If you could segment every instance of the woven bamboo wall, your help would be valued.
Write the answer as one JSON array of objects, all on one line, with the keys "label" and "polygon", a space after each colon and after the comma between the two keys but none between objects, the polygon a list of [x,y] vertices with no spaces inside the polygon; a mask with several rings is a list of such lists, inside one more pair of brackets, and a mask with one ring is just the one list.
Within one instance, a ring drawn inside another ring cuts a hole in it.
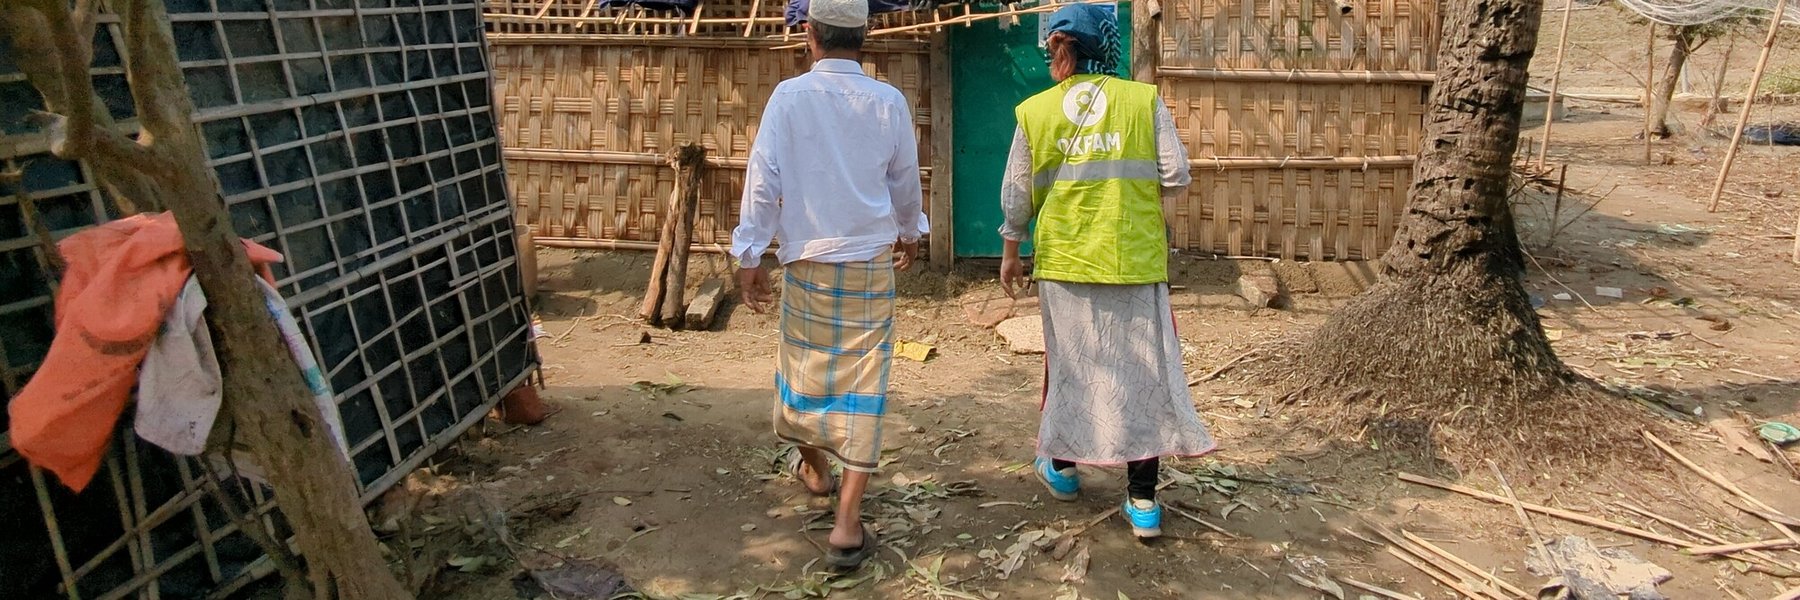
[{"label": "woven bamboo wall", "polygon": [[[1187,143],[1196,178],[1188,201],[1173,214],[1177,246],[1206,253],[1341,261],[1377,257],[1389,243],[1409,185],[1422,127],[1425,95],[1435,68],[1437,4],[1407,0],[1350,1],[1348,13],[1329,0],[1175,0],[1163,3],[1157,42],[1157,80]],[[539,238],[652,241],[674,176],[657,155],[693,139],[705,144],[716,161],[704,191],[696,240],[701,244],[728,243],[742,181],[742,162],[761,106],[778,80],[801,73],[806,63],[780,19],[783,0],[730,0],[708,3],[695,15],[656,14],[634,9],[597,9],[582,0],[487,0],[486,15],[495,47],[502,134],[515,198]],[[922,42],[930,23],[965,12],[963,8],[881,16],[873,26],[900,32],[872,53],[865,66],[904,91],[914,104],[929,192],[931,99],[925,77],[932,58],[944,55]]]},{"label": "woven bamboo wall", "polygon": [[[702,3],[699,14],[652,13],[636,9],[599,9],[582,0],[487,0],[485,16],[494,48],[494,70],[504,156],[520,216],[539,241],[565,239],[655,242],[676,175],[663,155],[694,141],[707,147],[710,166],[703,181],[695,228],[696,244],[728,244],[736,223],[746,160],[763,107],[779,82],[806,72],[809,62],[798,36],[784,26],[785,0],[730,0]],[[870,74],[899,88],[913,105],[923,166],[931,163],[929,96],[925,92],[928,63],[925,43],[914,34],[873,39],[863,64]],[[913,25],[927,13],[898,13],[876,17],[876,28]]]},{"label": "woven bamboo wall", "polygon": [[[729,244],[729,231],[735,225],[746,160],[763,105],[780,81],[805,71],[807,61],[799,51],[775,51],[762,47],[560,45],[496,45],[495,63],[504,153],[520,214],[538,237],[654,241],[660,226],[660,215],[675,184],[675,172],[660,158],[669,151],[695,141],[707,147],[710,163],[700,195],[695,238],[700,244]],[[929,108],[921,94],[927,60],[922,50],[873,53],[864,60],[871,73],[903,90],[915,106],[921,141],[921,164],[929,164]]]},{"label": "woven bamboo wall", "polygon": [[1352,2],[1350,14],[1341,13],[1337,4],[1322,0],[1187,0],[1163,4],[1158,80],[1194,161],[1195,185],[1174,218],[1178,245],[1221,254],[1333,260],[1375,258],[1389,245],[1406,196],[1422,130],[1425,95],[1435,67],[1437,4],[1404,0]]}]

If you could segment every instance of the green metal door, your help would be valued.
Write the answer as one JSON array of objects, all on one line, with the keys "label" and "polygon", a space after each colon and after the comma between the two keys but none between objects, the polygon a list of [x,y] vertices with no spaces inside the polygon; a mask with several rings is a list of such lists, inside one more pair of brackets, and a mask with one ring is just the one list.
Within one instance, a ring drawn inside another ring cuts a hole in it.
[{"label": "green metal door", "polygon": [[[951,29],[954,151],[953,196],[955,204],[954,243],[957,257],[998,257],[1003,244],[997,232],[1003,220],[997,195],[1016,125],[1013,109],[1018,103],[1052,85],[1040,39],[1040,14],[1023,15],[1018,24],[1003,28],[999,20],[986,20]],[[1123,51],[1122,67],[1129,67],[1130,3],[1118,4]]]}]

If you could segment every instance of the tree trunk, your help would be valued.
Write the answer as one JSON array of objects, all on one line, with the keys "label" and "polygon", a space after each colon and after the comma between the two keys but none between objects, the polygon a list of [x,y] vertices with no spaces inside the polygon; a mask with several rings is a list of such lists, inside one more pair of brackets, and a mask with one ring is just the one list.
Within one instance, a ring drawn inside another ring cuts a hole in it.
[{"label": "tree trunk", "polygon": [[1399,434],[1434,432],[1446,426],[1459,430],[1456,439],[1513,441],[1527,433],[1585,443],[1567,432],[1545,402],[1574,380],[1549,344],[1523,285],[1524,261],[1508,199],[1528,76],[1542,6],[1540,0],[1451,0],[1444,3],[1437,81],[1430,91],[1425,133],[1407,205],[1394,241],[1382,259],[1381,280],[1342,309],[1294,350],[1280,369],[1292,369],[1288,382],[1302,393],[1338,400],[1347,414],[1326,427],[1392,427]]},{"label": "tree trunk", "polygon": [[686,302],[686,276],[693,231],[693,223],[705,167],[706,148],[698,144],[690,144],[676,150],[673,162],[677,169],[676,204],[672,206],[674,225],[670,259],[665,277],[660,322],[663,326],[673,329],[681,328],[684,322]]},{"label": "tree trunk", "polygon": [[205,149],[189,116],[194,112],[178,64],[169,20],[161,0],[127,1],[127,36],[136,41],[126,63],[139,112],[162,111],[162,118],[146,117],[146,128],[162,123],[163,128],[149,131],[171,168],[151,174],[168,193],[163,194],[180,227],[193,269],[208,300],[207,317],[214,337],[223,378],[223,394],[240,440],[261,463],[309,568],[316,596],[326,598],[383,600],[412,598],[390,569],[370,527],[355,488],[355,474],[324,422],[270,315],[239,237],[234,231],[206,160]]},{"label": "tree trunk", "polygon": [[88,76],[94,19],[94,1],[77,0],[71,13],[67,0],[35,0],[0,5],[15,30],[22,23],[42,24],[42,29],[14,48],[22,55],[52,56],[54,60],[21,62],[47,103],[63,117],[61,133],[53,136],[52,148],[61,158],[87,160],[98,172],[120,174],[118,192],[130,194],[132,189],[167,203],[180,228],[192,269],[208,299],[207,315],[223,377],[224,415],[235,429],[236,437],[260,462],[308,566],[310,581],[288,581],[317,598],[388,600],[412,598],[389,569],[360,505],[352,469],[332,438],[271,317],[239,237],[233,229],[192,117],[193,109],[178,62],[166,8],[161,0],[124,0],[110,3],[121,14],[125,67],[141,130],[135,142],[107,126]]},{"label": "tree trunk", "polygon": [[1670,37],[1673,42],[1662,78],[1656,82],[1655,91],[1649,108],[1652,135],[1659,138],[1667,138],[1672,135],[1667,123],[1673,97],[1686,62],[1692,51],[1698,26],[1675,27]]}]

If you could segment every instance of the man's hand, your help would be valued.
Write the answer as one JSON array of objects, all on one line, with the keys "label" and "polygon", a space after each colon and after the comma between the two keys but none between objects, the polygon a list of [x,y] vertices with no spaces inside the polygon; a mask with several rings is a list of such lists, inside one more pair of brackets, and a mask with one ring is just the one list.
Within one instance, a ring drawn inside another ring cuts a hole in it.
[{"label": "man's hand", "polygon": [[1017,298],[1018,293],[1022,291],[1030,284],[1021,258],[1015,253],[1002,258],[999,275],[1003,290],[1010,298]]},{"label": "man's hand", "polygon": [[918,254],[919,248],[919,241],[915,239],[911,241],[897,240],[894,245],[893,250],[895,257],[894,264],[894,268],[899,271],[904,271],[909,269],[914,262]]},{"label": "man's hand", "polygon": [[737,272],[736,278],[741,302],[757,313],[765,313],[773,301],[773,294],[766,269],[760,267],[740,268]]}]

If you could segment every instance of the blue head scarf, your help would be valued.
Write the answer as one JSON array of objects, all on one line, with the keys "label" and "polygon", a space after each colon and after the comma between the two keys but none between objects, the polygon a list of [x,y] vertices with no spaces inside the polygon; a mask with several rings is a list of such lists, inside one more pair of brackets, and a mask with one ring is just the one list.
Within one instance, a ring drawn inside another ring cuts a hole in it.
[{"label": "blue head scarf", "polygon": [[1092,4],[1077,3],[1067,5],[1053,12],[1049,18],[1048,33],[1064,33],[1072,38],[1077,56],[1076,73],[1081,74],[1100,74],[1117,75],[1122,50],[1115,14]]}]

